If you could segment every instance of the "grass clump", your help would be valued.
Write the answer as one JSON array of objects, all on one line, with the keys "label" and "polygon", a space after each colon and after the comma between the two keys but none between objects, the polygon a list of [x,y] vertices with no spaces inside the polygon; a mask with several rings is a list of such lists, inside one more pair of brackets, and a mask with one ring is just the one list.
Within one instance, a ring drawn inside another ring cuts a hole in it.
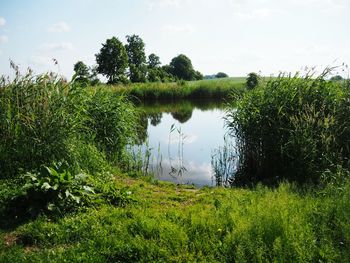
[{"label": "grass clump", "polygon": [[0,135],[2,139],[0,143],[0,177],[11,177],[30,171],[38,170],[42,165],[50,166],[55,162],[66,162],[73,173],[79,173],[80,169],[90,172],[100,171],[101,167],[105,167],[113,160],[120,160],[125,153],[127,144],[131,144],[136,137],[138,116],[134,108],[125,98],[107,91],[97,90],[90,93],[78,85],[69,84],[54,74],[46,74],[35,77],[29,70],[26,75],[22,76],[13,64],[16,71],[16,78],[11,82],[3,76],[0,81]]},{"label": "grass clump", "polygon": [[257,88],[246,93],[239,101],[232,104],[229,113],[229,121],[228,125],[232,133],[237,136],[240,161],[239,171],[235,179],[236,184],[253,184],[259,182],[263,182],[271,184],[287,179],[300,183],[319,183],[322,173],[327,169],[332,169],[338,165],[348,167],[350,128],[349,118],[347,118],[350,98],[349,89],[339,83],[324,80],[330,72],[326,70],[323,74],[317,77],[310,75],[303,77],[298,75],[292,76],[280,75],[279,77],[260,84]]},{"label": "grass clump", "polygon": [[82,90],[73,88],[53,74],[47,74],[39,76],[33,76],[29,71],[25,76],[21,76],[17,70],[15,79],[10,82],[2,76],[0,83],[0,135],[2,139],[0,143],[0,171],[1,177],[7,177],[16,175],[21,171],[29,171],[37,168],[42,164],[50,165],[54,161],[70,159],[70,151],[69,140],[76,137],[76,135],[82,128],[85,116],[81,105],[84,103],[82,94]]}]

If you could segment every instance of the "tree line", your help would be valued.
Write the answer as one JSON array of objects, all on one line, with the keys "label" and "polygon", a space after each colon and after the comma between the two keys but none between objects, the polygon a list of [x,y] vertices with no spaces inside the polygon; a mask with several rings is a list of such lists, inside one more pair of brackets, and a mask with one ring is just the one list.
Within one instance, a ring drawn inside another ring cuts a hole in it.
[{"label": "tree line", "polygon": [[181,54],[173,58],[168,65],[162,65],[159,56],[153,53],[146,57],[144,41],[137,35],[127,35],[125,46],[116,36],[106,40],[96,57],[96,61],[97,65],[93,67],[89,67],[79,60],[74,66],[74,73],[73,80],[84,85],[94,85],[99,83],[98,74],[101,74],[108,79],[108,84],[126,83],[161,82],[167,82],[179,80],[199,80],[203,79],[203,75],[194,69],[191,61],[186,55]]}]

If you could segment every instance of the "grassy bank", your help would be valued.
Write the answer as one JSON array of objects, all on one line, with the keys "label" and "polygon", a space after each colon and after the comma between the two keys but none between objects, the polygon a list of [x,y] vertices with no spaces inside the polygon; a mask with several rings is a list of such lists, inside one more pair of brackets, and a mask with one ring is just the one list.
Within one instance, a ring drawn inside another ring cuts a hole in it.
[{"label": "grassy bank", "polygon": [[[350,186],[347,156],[349,149],[349,89],[341,84],[328,82],[321,78],[280,77],[263,83],[255,89],[244,93],[242,88],[233,88],[237,98],[230,111],[231,127],[239,139],[238,144],[241,156],[240,168],[249,169],[238,174],[242,184],[254,185],[249,189],[207,188],[200,189],[160,182],[151,177],[139,177],[140,173],[130,168],[135,166],[126,148],[139,140],[142,121],[148,120],[121,94],[131,90],[146,94],[136,98],[183,98],[208,93],[231,89],[234,82],[227,80],[162,84],[157,88],[144,84],[148,88],[107,87],[85,89],[62,80],[51,74],[33,77],[30,72],[22,77],[17,70],[15,81],[0,79],[0,192],[0,262],[350,262]],[[191,115],[193,106],[185,103],[174,112],[180,121]],[[154,116],[154,123],[160,119],[149,107],[145,112]],[[259,182],[275,186],[262,186]],[[282,169],[286,164],[289,170]]]},{"label": "grassy bank", "polygon": [[101,86],[120,94],[124,94],[134,99],[143,101],[160,100],[192,99],[203,99],[207,98],[216,99],[228,98],[231,92],[235,92],[242,93],[245,88],[245,78],[226,78],[224,79],[218,79],[195,81],[188,81],[190,82],[183,81],[168,83],[163,83],[159,82],[155,83],[135,83],[127,85],[105,86],[106,85]]},{"label": "grassy bank", "polygon": [[313,192],[301,193],[288,184],[282,184],[276,190],[258,186],[255,190],[214,188],[198,189],[155,181],[150,178],[139,179],[117,176],[114,181],[110,182],[127,194],[128,200],[124,206],[103,205],[54,219],[51,217],[43,216],[10,230],[0,230],[0,262],[7,262],[350,262],[350,224],[348,219],[350,215],[350,184],[343,186],[341,191],[330,188],[317,194]]}]

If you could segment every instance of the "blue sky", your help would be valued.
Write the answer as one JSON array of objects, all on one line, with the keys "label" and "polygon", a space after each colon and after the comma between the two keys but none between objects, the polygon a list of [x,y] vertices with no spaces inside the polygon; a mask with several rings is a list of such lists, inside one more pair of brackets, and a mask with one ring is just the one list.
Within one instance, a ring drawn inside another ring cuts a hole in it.
[{"label": "blue sky", "polygon": [[[281,71],[296,71],[305,66],[317,66],[321,68],[328,65],[350,64],[350,0],[189,0],[59,0],[0,0],[0,74],[11,74],[9,59],[20,65],[21,70],[31,67],[37,73],[53,70],[69,78],[72,76],[74,63],[81,60],[90,65],[95,64],[95,55],[107,38],[114,36],[125,42],[125,35],[138,34],[146,42],[146,54],[155,53],[159,55],[163,64],[167,64],[174,56],[183,53],[190,57],[195,68],[205,74],[212,74],[222,70],[232,76],[244,76],[251,71],[260,72],[265,75],[275,74]],[[59,67],[53,65],[52,58],[58,59]]]}]

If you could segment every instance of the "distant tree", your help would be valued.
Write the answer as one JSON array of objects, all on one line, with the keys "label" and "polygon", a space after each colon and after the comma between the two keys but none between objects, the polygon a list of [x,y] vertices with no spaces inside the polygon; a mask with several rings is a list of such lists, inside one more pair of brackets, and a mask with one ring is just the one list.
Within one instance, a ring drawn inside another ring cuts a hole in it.
[{"label": "distant tree", "polygon": [[148,56],[148,60],[147,62],[148,68],[154,69],[155,68],[159,68],[161,64],[160,59],[158,56],[153,53]]},{"label": "distant tree", "polygon": [[105,44],[102,44],[102,49],[101,47],[100,53],[96,54],[97,70],[98,73],[102,74],[108,78],[108,83],[112,84],[120,82],[127,82],[126,75],[126,71],[128,64],[128,55],[124,46],[116,37],[112,37],[111,39],[107,39]]},{"label": "distant tree", "polygon": [[131,82],[145,82],[146,80],[146,70],[147,72],[146,64],[145,45],[142,39],[137,35],[133,35],[129,36],[130,35],[126,36],[127,40],[127,44],[125,46],[128,55],[129,65],[129,75]]},{"label": "distant tree", "polygon": [[220,72],[216,74],[216,78],[225,78],[229,77],[226,73],[222,72]]},{"label": "distant tree", "polygon": [[258,85],[259,81],[259,75],[253,72],[251,73],[249,73],[247,78],[246,81],[246,85],[248,89],[253,89]]},{"label": "distant tree", "polygon": [[74,64],[74,72],[73,79],[75,83],[78,83],[83,86],[88,86],[90,82],[89,78],[90,74],[89,73],[89,69],[82,61],[78,61],[78,62]]},{"label": "distant tree", "polygon": [[191,60],[186,56],[182,54],[181,54],[176,57],[174,57],[170,63],[171,72],[176,78],[184,80],[192,80],[196,79],[196,74],[193,68]]},{"label": "distant tree", "polygon": [[339,75],[337,75],[332,77],[331,76],[330,80],[335,82],[338,81],[342,81],[343,79],[343,77]]}]

